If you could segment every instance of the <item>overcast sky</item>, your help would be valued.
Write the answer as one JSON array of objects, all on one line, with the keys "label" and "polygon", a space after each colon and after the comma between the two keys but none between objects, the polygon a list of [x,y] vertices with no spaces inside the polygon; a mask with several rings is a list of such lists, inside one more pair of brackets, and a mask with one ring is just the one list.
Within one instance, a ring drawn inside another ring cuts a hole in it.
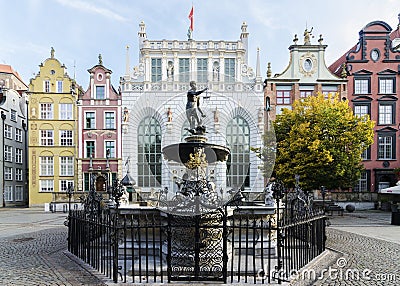
[{"label": "overcast sky", "polygon": [[136,65],[138,60],[138,40],[137,35],[139,23],[143,20],[146,25],[148,40],[186,40],[189,23],[188,15],[193,3],[194,9],[194,40],[239,40],[242,21],[247,22],[249,35],[249,64],[255,69],[256,51],[260,48],[262,78],[266,77],[266,63],[271,62],[273,74],[282,72],[287,66],[289,59],[288,47],[292,44],[293,35],[297,34],[302,44],[304,29],[313,27],[314,38],[311,42],[316,44],[321,33],[327,46],[325,62],[328,66],[358,41],[358,32],[369,22],[380,20],[389,24],[393,30],[397,28],[400,0],[337,0],[333,1],[313,0],[294,1],[290,0],[102,0],[0,0],[1,26],[0,63],[11,65],[21,76],[26,83],[39,71],[38,65],[50,56],[50,48],[54,46],[56,58],[66,65],[68,74],[73,77],[75,72],[76,81],[86,90],[88,86],[89,76],[87,70],[98,63],[98,54],[102,53],[103,65],[113,71],[112,78],[113,86],[118,87],[119,79],[125,72],[126,45],[130,47],[130,66]]}]

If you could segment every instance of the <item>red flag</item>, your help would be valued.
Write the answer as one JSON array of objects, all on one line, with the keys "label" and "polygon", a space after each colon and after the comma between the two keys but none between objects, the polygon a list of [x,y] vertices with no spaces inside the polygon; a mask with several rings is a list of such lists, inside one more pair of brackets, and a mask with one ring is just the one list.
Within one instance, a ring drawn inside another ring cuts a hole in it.
[{"label": "red flag", "polygon": [[193,5],[191,9],[191,10],[188,16],[188,17],[190,20],[190,30],[193,31],[194,21],[193,15],[194,11]]}]

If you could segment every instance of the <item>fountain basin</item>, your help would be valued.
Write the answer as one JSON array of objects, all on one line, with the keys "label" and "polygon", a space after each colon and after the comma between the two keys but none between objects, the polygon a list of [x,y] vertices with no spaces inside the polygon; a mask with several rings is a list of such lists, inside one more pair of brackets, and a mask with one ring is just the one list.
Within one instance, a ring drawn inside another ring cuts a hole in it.
[{"label": "fountain basin", "polygon": [[203,142],[195,142],[185,142],[173,144],[168,146],[164,147],[162,151],[166,160],[171,160],[180,163],[184,164],[188,162],[190,158],[189,155],[195,153],[195,149],[203,148],[204,152],[206,156],[206,161],[209,163],[214,163],[218,161],[222,162],[226,161],[230,151],[228,147],[220,145]]}]

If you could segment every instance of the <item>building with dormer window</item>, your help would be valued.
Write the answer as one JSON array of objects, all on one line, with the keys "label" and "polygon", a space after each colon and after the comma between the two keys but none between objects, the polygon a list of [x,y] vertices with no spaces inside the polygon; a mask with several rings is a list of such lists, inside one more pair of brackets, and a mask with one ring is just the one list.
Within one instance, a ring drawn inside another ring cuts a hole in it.
[{"label": "building with dormer window", "polygon": [[267,76],[265,83],[264,92],[266,109],[271,120],[275,120],[276,116],[281,114],[282,109],[286,108],[291,109],[293,102],[302,98],[315,95],[318,92],[328,95],[330,93],[337,93],[342,98],[347,99],[347,80],[332,73],[327,67],[325,61],[325,51],[328,45],[324,45],[322,35],[318,38],[318,43],[311,43],[312,29],[305,29],[303,43],[298,43],[299,40],[296,34],[293,40],[293,44],[289,47],[290,55],[290,60],[288,66],[282,73],[272,76],[271,65],[268,63]]},{"label": "building with dormer window", "polygon": [[104,67],[101,55],[99,55],[99,63],[88,70],[90,77],[89,87],[85,93],[78,97],[78,131],[79,135],[78,154],[78,184],[76,190],[88,192],[93,185],[97,192],[105,192],[114,180],[118,178],[118,174],[122,174],[122,156],[121,123],[122,119],[121,102],[121,96],[111,84],[111,77],[112,71]]},{"label": "building with dormer window", "polygon": [[29,134],[29,206],[42,206],[47,203],[63,201],[68,201],[67,190],[71,185],[76,186],[77,140],[77,115],[76,102],[80,88],[73,79],[68,76],[66,68],[55,56],[55,52],[52,47],[50,57],[39,65],[40,71],[30,80],[28,96],[29,96],[28,124]]},{"label": "building with dormer window", "polygon": [[373,21],[366,25],[359,33],[358,43],[352,47],[328,68],[337,75],[343,74],[343,66],[347,67],[344,71],[348,81],[348,96],[349,102],[355,114],[362,116],[367,114],[375,123],[375,133],[374,142],[363,154],[363,163],[365,170],[361,175],[358,183],[354,186],[353,191],[360,192],[376,192],[384,188],[395,185],[398,179],[394,170],[400,167],[399,160],[400,156],[399,135],[400,119],[398,115],[400,106],[398,102],[400,86],[400,23],[394,31],[387,23],[381,21]]}]

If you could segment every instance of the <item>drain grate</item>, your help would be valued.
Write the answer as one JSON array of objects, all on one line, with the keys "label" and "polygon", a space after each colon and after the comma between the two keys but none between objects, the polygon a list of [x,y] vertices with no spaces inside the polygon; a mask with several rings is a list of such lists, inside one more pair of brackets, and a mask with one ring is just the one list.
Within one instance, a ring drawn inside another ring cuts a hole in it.
[{"label": "drain grate", "polygon": [[36,239],[32,237],[24,237],[22,238],[18,238],[11,240],[14,242],[24,242]]}]

